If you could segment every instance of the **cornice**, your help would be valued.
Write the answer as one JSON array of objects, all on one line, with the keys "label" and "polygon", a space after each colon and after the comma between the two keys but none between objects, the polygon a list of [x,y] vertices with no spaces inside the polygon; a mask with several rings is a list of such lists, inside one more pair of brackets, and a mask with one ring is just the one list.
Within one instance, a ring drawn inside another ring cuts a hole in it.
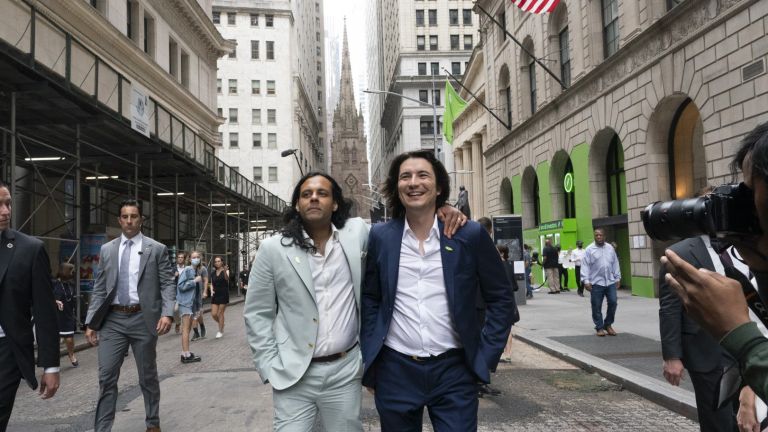
[{"label": "cornice", "polygon": [[230,52],[235,48],[235,44],[225,39],[217,29],[196,0],[153,0],[152,4],[173,30],[180,35],[185,42],[197,42],[206,54],[217,59]]},{"label": "cornice", "polygon": [[[166,108],[203,128],[200,132],[210,135],[206,128],[216,129],[218,122],[216,113],[174,79],[152,59],[85,1],[65,0],[54,0],[46,3],[36,0],[32,4],[37,11],[72,35],[75,40],[94,53],[100,60],[114,68],[133,82],[139,83],[153,94]],[[215,62],[211,67],[212,72],[216,70]]]}]

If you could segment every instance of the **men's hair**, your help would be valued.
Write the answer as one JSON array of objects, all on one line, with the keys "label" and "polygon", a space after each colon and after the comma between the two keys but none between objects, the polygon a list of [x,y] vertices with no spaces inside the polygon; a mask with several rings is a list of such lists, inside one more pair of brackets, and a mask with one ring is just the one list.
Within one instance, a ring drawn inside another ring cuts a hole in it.
[{"label": "men's hair", "polygon": [[603,228],[601,228],[597,227],[599,228],[594,228],[593,233],[598,232],[598,231],[604,236],[605,236],[605,232]]},{"label": "men's hair", "polygon": [[576,243],[577,246],[583,246],[583,241],[581,240],[577,240]]},{"label": "men's hair", "polygon": [[6,182],[4,180],[0,179],[0,188],[5,188],[9,190],[10,193],[11,189],[10,185]]},{"label": "men's hair", "polygon": [[505,261],[509,259],[509,249],[507,245],[506,245],[501,244],[496,246],[497,250],[498,250]]},{"label": "men's hair", "polygon": [[435,158],[433,151],[429,150],[419,150],[400,154],[393,160],[389,167],[388,174],[383,186],[382,193],[386,200],[389,209],[394,218],[403,218],[405,215],[405,208],[400,200],[398,192],[399,171],[402,163],[411,158],[419,158],[427,160],[432,166],[435,176],[436,186],[439,190],[436,201],[436,210],[445,204],[450,193],[450,178],[445,168],[441,162]]},{"label": "men's hair", "polygon": [[118,216],[121,214],[122,208],[127,207],[135,207],[138,209],[139,215],[142,219],[143,217],[143,213],[141,203],[134,199],[130,198],[122,201],[119,206],[118,212]]},{"label": "men's hair", "polygon": [[477,220],[477,221],[484,229],[490,233],[491,231],[492,233],[492,220],[487,217],[482,217]]},{"label": "men's hair", "polygon": [[761,176],[764,181],[768,182],[768,121],[758,125],[743,138],[739,148],[731,163],[731,171],[734,174],[741,169],[744,162],[747,157],[751,157],[752,173],[753,175],[757,174]]},{"label": "men's hair", "polygon": [[530,245],[526,244],[523,245],[524,250],[530,250],[532,249]]},{"label": "men's hair", "polygon": [[343,228],[350,215],[352,204],[350,200],[344,198],[342,190],[339,184],[331,176],[326,173],[318,171],[314,171],[304,175],[298,182],[295,187],[292,194],[291,204],[285,210],[283,214],[283,221],[284,225],[281,231],[284,240],[288,239],[288,243],[280,242],[285,246],[296,245],[302,249],[314,252],[316,250],[309,238],[304,238],[303,231],[304,231],[303,222],[300,214],[296,208],[300,195],[302,186],[304,182],[313,177],[320,176],[328,180],[331,184],[331,190],[333,199],[337,205],[337,209],[332,213],[331,222],[339,229]]},{"label": "men's hair", "polygon": [[185,259],[187,256],[186,252],[180,250],[176,252],[176,257],[178,258],[179,254],[180,255],[184,256]]}]

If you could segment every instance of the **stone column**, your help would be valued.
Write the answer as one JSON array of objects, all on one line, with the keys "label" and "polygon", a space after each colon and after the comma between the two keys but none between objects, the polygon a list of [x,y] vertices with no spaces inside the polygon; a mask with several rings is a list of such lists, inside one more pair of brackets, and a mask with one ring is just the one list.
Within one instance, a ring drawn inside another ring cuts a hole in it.
[{"label": "stone column", "polygon": [[484,180],[482,146],[482,136],[477,134],[472,136],[471,140],[472,152],[472,196],[471,198],[473,217],[475,219],[486,215],[485,204],[485,199],[483,189]]},{"label": "stone column", "polygon": [[463,152],[462,147],[454,146],[454,150],[453,154],[454,158],[454,172],[452,178],[451,177],[452,183],[451,187],[452,189],[452,198],[457,200],[458,196],[458,192],[459,182],[462,181],[462,174],[459,172],[463,170]]}]

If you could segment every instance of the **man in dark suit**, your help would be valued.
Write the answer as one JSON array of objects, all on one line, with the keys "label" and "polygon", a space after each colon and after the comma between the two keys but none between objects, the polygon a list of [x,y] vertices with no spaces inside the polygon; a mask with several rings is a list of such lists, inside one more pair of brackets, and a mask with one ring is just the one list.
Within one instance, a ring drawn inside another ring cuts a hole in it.
[{"label": "man in dark suit", "polygon": [[158,336],[167,333],[172,326],[176,293],[173,273],[166,246],[142,235],[141,230],[143,218],[140,202],[131,199],[121,202],[118,221],[122,231],[121,236],[103,245],[100,252],[100,270],[96,277],[91,301],[86,319],[86,338],[93,345],[98,345],[100,394],[96,411],[95,432],[110,431],[114,421],[118,390],[117,383],[124,357],[130,345],[134,354],[145,403],[147,431],[160,431],[159,408],[160,391],[156,358],[156,348]]},{"label": "man in dark suit", "polygon": [[[435,217],[436,209],[444,204],[450,190],[448,173],[431,151],[417,151],[399,155],[391,164],[384,191],[394,218],[387,223],[374,226],[370,234],[363,292],[361,341],[364,366],[363,385],[375,389],[375,400],[383,431],[421,430],[423,410],[427,406],[434,429],[465,431],[477,429],[478,382],[490,382],[489,371],[496,368],[516,313],[514,298],[493,242],[478,223],[469,222],[450,239],[441,234],[443,226]],[[476,292],[479,288],[486,305],[484,326],[477,319]]]},{"label": "man in dark suit", "polygon": [[33,318],[38,347],[38,366],[44,368],[40,381],[39,392],[44,400],[54,396],[59,386],[59,337],[55,301],[51,284],[49,259],[41,241],[10,228],[11,222],[11,195],[9,186],[0,180],[0,431],[5,431],[10,418],[20,381],[24,379],[33,390],[38,386],[34,370],[35,364]]},{"label": "man in dark suit", "polygon": [[[660,308],[659,312],[664,376],[670,384],[678,386],[683,376],[683,369],[687,369],[694,388],[701,431],[718,431],[737,430],[734,405],[729,401],[716,410],[720,381],[726,366],[734,365],[735,361],[722,349],[717,341],[686,314],[679,297],[671,288],[666,280],[666,268],[662,266],[659,277],[660,287],[659,294]],[[722,273],[723,265],[710,243],[709,237],[703,236],[682,240],[669,248],[687,262],[697,267]]]}]

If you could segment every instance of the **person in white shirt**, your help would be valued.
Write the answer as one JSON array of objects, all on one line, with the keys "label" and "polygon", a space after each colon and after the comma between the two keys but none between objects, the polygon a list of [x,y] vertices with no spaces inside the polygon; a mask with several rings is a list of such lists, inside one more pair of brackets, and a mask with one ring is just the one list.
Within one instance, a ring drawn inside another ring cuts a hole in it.
[{"label": "person in white shirt", "polygon": [[[585,289],[591,292],[592,319],[595,325],[596,335],[602,337],[607,334],[616,337],[617,333],[613,327],[617,305],[617,286],[621,278],[618,258],[613,247],[605,241],[605,235],[603,229],[599,228],[594,230],[594,242],[586,248],[585,255],[582,260],[581,279]],[[607,309],[605,319],[602,314],[603,298],[607,298]]]},{"label": "person in white shirt", "polygon": [[585,250],[583,247],[583,241],[577,240],[576,244],[577,248],[572,251],[570,255],[570,260],[574,265],[577,287],[577,292],[579,296],[584,296],[583,292],[584,290],[583,284],[581,280],[581,265],[585,254]]}]

